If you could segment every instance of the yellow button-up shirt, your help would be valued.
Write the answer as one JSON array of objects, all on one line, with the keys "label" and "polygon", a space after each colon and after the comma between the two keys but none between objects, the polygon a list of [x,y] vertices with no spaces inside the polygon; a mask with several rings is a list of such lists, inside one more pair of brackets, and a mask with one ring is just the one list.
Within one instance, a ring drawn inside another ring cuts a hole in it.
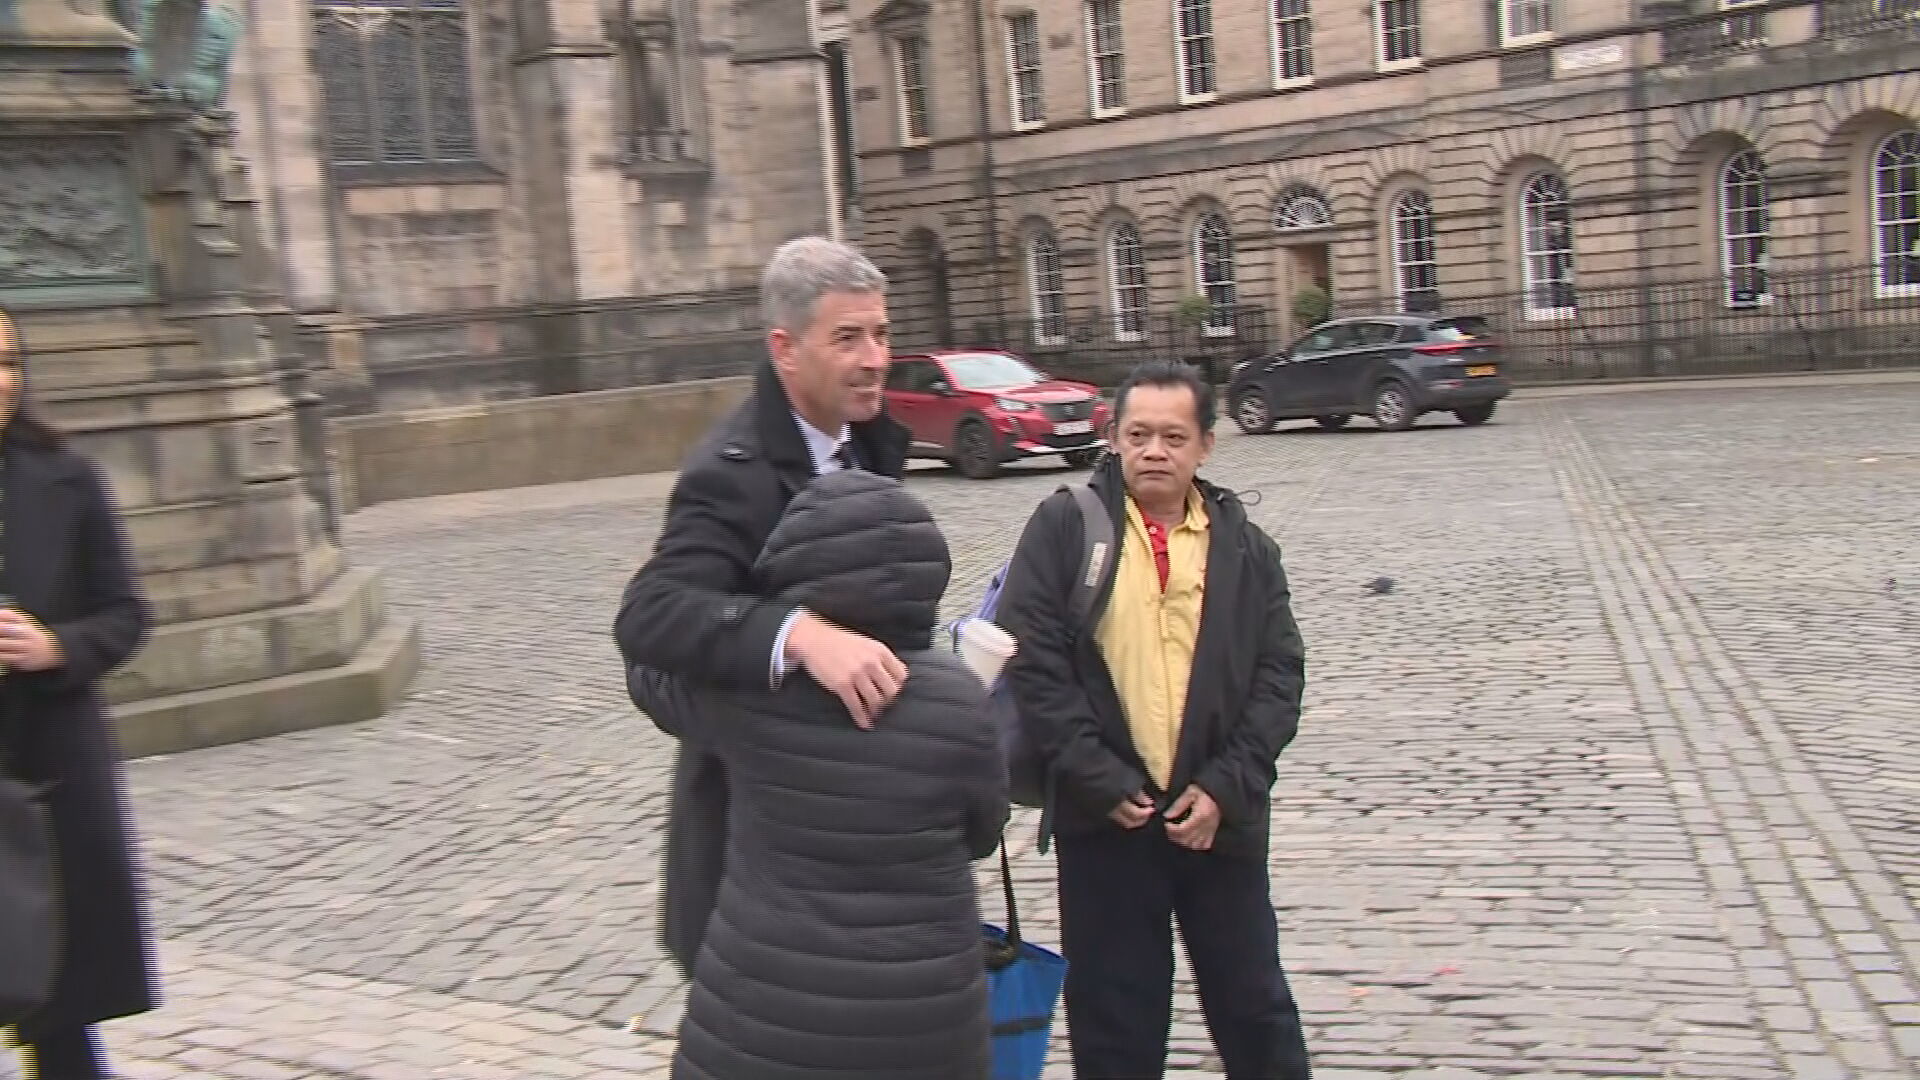
[{"label": "yellow button-up shirt", "polygon": [[1210,523],[1203,501],[1197,491],[1190,493],[1185,520],[1167,533],[1169,575],[1163,591],[1145,518],[1130,496],[1126,504],[1126,525],[1111,598],[1096,633],[1137,750],[1153,780],[1163,792],[1169,787],[1181,731],[1204,600]]}]

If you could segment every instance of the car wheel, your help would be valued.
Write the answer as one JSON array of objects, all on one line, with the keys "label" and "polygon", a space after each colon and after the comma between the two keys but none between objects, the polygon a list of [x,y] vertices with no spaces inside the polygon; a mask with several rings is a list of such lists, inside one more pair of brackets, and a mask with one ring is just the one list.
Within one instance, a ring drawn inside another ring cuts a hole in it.
[{"label": "car wheel", "polygon": [[1275,420],[1263,391],[1257,388],[1247,388],[1237,394],[1233,403],[1233,413],[1236,424],[1246,434],[1263,434],[1273,430]]},{"label": "car wheel", "polygon": [[1344,429],[1349,423],[1352,417],[1348,414],[1333,414],[1316,417],[1316,423],[1322,428],[1330,431]]},{"label": "car wheel", "polygon": [[1099,447],[1081,450],[1069,451],[1063,456],[1067,465],[1076,469],[1088,468],[1094,466],[1100,461],[1103,452]]},{"label": "car wheel", "polygon": [[999,454],[992,433],[984,422],[975,419],[962,422],[956,432],[955,447],[955,462],[965,476],[975,479],[988,479],[997,475],[1000,470]]},{"label": "car wheel", "polygon": [[1495,410],[1495,403],[1453,410],[1454,415],[1459,422],[1466,426],[1478,426],[1488,422]]},{"label": "car wheel", "polygon": [[1405,384],[1395,380],[1386,380],[1376,388],[1373,399],[1372,416],[1376,424],[1382,431],[1404,431],[1411,427],[1417,417],[1409,392]]}]

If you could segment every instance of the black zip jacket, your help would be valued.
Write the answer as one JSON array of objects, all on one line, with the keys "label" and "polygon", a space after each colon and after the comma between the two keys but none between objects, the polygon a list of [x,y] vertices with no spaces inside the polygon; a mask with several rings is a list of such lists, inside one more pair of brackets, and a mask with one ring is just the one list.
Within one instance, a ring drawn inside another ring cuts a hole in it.
[{"label": "black zip jacket", "polygon": [[[1186,708],[1168,793],[1155,789],[1137,752],[1113,680],[1100,651],[1096,629],[1111,601],[1118,550],[1111,552],[1088,625],[1067,626],[1069,602],[1084,548],[1084,529],[1070,493],[1058,492],[1035,509],[1018,544],[997,617],[1020,644],[1007,672],[1017,704],[1048,760],[1055,785],[1055,830],[1065,836],[1118,827],[1106,815],[1132,793],[1144,790],[1163,808],[1190,784],[1197,784],[1220,805],[1222,819],[1212,851],[1233,857],[1267,858],[1271,795],[1278,756],[1297,733],[1304,680],[1304,646],[1292,614],[1289,589],[1277,543],[1249,520],[1237,496],[1203,481],[1196,481],[1211,522],[1205,594]],[[1124,485],[1117,460],[1111,459],[1090,479],[1112,515],[1117,546],[1125,534]]]}]

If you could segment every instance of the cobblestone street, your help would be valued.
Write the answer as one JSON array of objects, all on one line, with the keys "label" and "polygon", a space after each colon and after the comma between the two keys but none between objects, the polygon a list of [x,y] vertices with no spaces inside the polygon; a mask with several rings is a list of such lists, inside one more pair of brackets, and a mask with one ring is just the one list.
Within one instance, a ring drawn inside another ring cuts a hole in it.
[{"label": "cobblestone street", "polygon": [[[1310,663],[1303,733],[1280,762],[1271,866],[1284,948],[1321,1080],[1627,1077],[1902,1080],[1920,1072],[1920,378],[1893,376],[1528,394],[1479,429],[1434,416],[1406,434],[1297,428],[1258,438],[1225,433],[1208,476],[1243,492],[1284,547]],[[104,1029],[128,1077],[387,1080],[664,1076],[679,1000],[653,921],[670,742],[627,705],[609,630],[619,588],[653,543],[671,478],[653,476],[376,506],[349,521],[352,558],[387,570],[391,605],[423,621],[427,667],[406,706],[381,721],[132,763],[129,773],[165,944],[167,1007]],[[1037,500],[1073,473],[1038,467],[984,483],[933,467],[913,475],[956,551],[952,614],[970,608]],[[1023,815],[1012,843],[1031,937],[1057,942],[1050,873]],[[1173,1032],[1176,1075],[1216,1076],[1198,1006],[1184,980]],[[1001,921],[997,888],[982,891],[986,917]],[[1385,597],[1365,588],[1380,575],[1398,583]]]}]

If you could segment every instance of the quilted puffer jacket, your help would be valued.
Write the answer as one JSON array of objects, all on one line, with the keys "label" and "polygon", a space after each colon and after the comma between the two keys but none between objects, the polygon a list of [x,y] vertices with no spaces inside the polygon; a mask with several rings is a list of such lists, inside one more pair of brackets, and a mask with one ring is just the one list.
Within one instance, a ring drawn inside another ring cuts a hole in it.
[{"label": "quilted puffer jacket", "polygon": [[718,900],[697,959],[673,1071],[678,1080],[983,1080],[991,1073],[984,960],[971,861],[994,852],[1008,811],[1004,765],[978,679],[949,653],[930,649],[937,608],[951,571],[946,543],[923,505],[894,480],[849,470],[818,479],[792,503],[755,568],[763,591],[888,644],[910,669],[902,694],[869,732],[856,728],[841,702],[799,671],[768,695],[701,695],[686,737],[706,739],[724,759],[732,788],[724,869]]}]

